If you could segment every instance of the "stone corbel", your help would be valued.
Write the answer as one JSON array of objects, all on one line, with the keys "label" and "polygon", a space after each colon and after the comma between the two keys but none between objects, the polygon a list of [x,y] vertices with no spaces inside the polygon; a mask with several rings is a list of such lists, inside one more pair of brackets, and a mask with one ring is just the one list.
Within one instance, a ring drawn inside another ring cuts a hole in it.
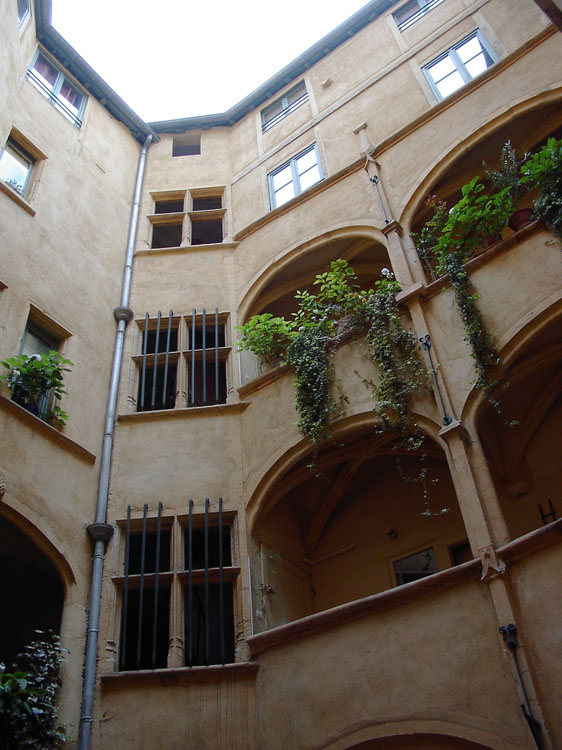
[{"label": "stone corbel", "polygon": [[445,426],[439,431],[439,435],[447,441],[451,437],[455,435],[460,438],[465,445],[470,445],[472,441],[466,428],[461,421],[455,420],[450,425]]},{"label": "stone corbel", "polygon": [[482,567],[481,581],[487,580],[491,580],[505,573],[506,569],[506,564],[497,556],[493,546],[491,545],[479,550]]}]

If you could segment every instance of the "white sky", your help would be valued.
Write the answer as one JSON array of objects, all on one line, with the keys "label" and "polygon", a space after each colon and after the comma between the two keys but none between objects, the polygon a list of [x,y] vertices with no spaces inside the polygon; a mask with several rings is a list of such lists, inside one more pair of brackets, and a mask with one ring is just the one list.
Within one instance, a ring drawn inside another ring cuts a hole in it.
[{"label": "white sky", "polygon": [[144,121],[163,120],[223,112],[239,101],[366,4],[368,0],[285,0],[274,2],[262,0],[91,0],[52,0],[53,26]]}]

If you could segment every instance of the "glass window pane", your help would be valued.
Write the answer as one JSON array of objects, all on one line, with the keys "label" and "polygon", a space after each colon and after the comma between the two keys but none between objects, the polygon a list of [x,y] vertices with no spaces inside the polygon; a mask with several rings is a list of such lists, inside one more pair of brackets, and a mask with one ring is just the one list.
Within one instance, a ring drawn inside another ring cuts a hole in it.
[{"label": "glass window pane", "polygon": [[434,82],[437,83],[451,73],[456,70],[454,63],[448,55],[447,57],[427,68]]},{"label": "glass window pane", "polygon": [[318,166],[314,165],[311,169],[306,171],[305,173],[300,176],[300,183],[301,191],[303,191],[320,180],[320,172]]},{"label": "glass window pane", "polygon": [[312,167],[316,165],[317,161],[315,149],[310,150],[296,160],[297,166],[297,171],[299,176]]},{"label": "glass window pane", "polygon": [[58,76],[59,72],[44,56],[40,54],[37,59],[34,65],[33,70],[47,87],[52,89],[54,86]]},{"label": "glass window pane", "polygon": [[266,123],[274,118],[280,114],[283,108],[282,105],[282,101],[276,103],[266,110],[264,111],[263,116],[264,123]]},{"label": "glass window pane", "polygon": [[18,0],[18,17],[20,24],[27,15],[29,7],[29,0]]},{"label": "glass window pane", "polygon": [[488,66],[486,57],[483,52],[466,63],[465,66],[471,78],[475,77],[487,69]]},{"label": "glass window pane", "polygon": [[304,82],[297,87],[287,95],[287,100],[289,106],[302,97],[306,92],[306,88]]},{"label": "glass window pane", "polygon": [[482,50],[482,47],[478,38],[479,37],[474,37],[457,48],[456,51],[463,63],[479,54]]},{"label": "glass window pane", "polygon": [[291,167],[289,164],[288,166],[276,173],[272,178],[273,186],[274,191],[276,192],[281,188],[291,182],[292,182],[292,172]]},{"label": "glass window pane", "polygon": [[448,76],[436,84],[440,95],[444,98],[463,86],[465,82],[460,74],[456,70],[454,73]]},{"label": "glass window pane", "polygon": [[415,581],[437,572],[438,568],[433,548],[430,548],[393,563],[397,584],[401,585]]},{"label": "glass window pane", "polygon": [[64,80],[60,90],[60,97],[64,99],[66,104],[77,114],[79,112],[83,98],[83,95],[74,88],[66,78]]},{"label": "glass window pane", "polygon": [[276,207],[281,206],[289,200],[294,197],[295,193],[294,187],[292,183],[290,183],[275,193],[275,203]]},{"label": "glass window pane", "polygon": [[27,159],[8,143],[0,158],[0,178],[20,193],[23,193],[25,188],[32,164],[32,162]]}]

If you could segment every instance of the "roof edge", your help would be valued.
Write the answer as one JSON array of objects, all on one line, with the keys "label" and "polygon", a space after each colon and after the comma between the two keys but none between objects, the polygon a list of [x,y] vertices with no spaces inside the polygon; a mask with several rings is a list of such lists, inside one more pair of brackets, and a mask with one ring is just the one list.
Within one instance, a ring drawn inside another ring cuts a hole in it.
[{"label": "roof edge", "polygon": [[300,76],[308,69],[366,26],[389,8],[397,3],[397,0],[372,0],[370,2],[325,36],[247,96],[224,113],[150,122],[150,126],[155,132],[166,133],[176,133],[189,130],[232,125],[257,108],[276,93]]},{"label": "roof edge", "polygon": [[152,135],[155,141],[160,139],[151,126],[133,111],[123,100],[52,26],[52,13],[51,0],[35,0],[35,13],[36,35],[38,40],[80,83],[88,92],[102,104],[111,115],[120,121],[128,128],[135,139],[142,144],[148,135]]}]

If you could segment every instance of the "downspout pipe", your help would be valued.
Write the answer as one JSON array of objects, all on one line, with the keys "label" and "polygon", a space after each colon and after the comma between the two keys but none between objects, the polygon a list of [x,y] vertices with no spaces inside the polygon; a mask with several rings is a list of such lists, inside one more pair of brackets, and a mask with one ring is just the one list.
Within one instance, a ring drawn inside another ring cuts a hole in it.
[{"label": "downspout pipe", "polygon": [[89,525],[87,530],[94,547],[92,563],[92,575],[90,593],[90,610],[87,634],[82,703],[79,731],[79,750],[89,750],[90,746],[94,699],[103,568],[106,545],[111,538],[114,529],[106,521],[108,496],[117,399],[126,326],[133,314],[128,306],[130,294],[134,249],[138,225],[140,203],[148,149],[153,136],[149,133],[142,147],[139,158],[130,223],[124,270],[120,306],[113,311],[117,324],[102,448],[95,523]]}]

